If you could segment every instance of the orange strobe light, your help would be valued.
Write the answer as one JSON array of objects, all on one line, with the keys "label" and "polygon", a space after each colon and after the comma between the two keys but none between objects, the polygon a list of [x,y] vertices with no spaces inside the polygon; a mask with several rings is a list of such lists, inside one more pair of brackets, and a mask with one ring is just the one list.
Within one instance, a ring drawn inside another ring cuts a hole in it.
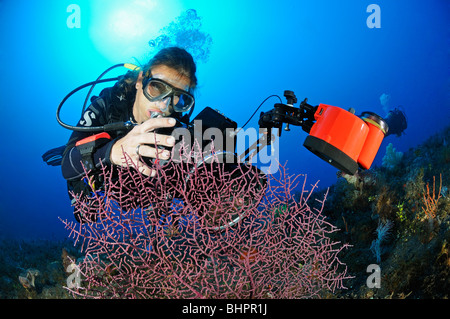
[{"label": "orange strobe light", "polygon": [[321,158],[337,168],[348,174],[355,174],[358,169],[358,165],[365,169],[370,168],[383,139],[388,129],[386,122],[376,114],[369,112],[364,112],[360,118],[352,113],[341,108],[320,103],[314,115],[316,121],[310,131],[310,135],[305,139],[304,146]]}]

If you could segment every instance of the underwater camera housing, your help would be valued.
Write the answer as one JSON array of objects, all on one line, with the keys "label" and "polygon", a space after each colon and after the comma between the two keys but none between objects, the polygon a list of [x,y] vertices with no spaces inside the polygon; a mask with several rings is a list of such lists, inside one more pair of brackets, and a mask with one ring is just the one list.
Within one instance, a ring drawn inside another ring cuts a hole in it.
[{"label": "underwater camera housing", "polygon": [[[177,124],[173,127],[155,129],[155,133],[167,135],[172,135],[175,139],[175,145],[173,148],[158,146],[158,148],[171,150],[173,155],[172,159],[175,163],[186,159],[181,158],[183,155],[182,147],[185,148],[184,153],[192,151],[198,154],[199,152],[203,154],[202,158],[206,159],[211,158],[210,154],[214,153],[217,161],[228,163],[236,163],[237,156],[235,155],[236,143],[236,136],[235,132],[237,128],[237,123],[230,119],[220,112],[209,107],[205,107],[190,123],[186,124],[177,119]],[[163,160],[158,160],[161,165],[165,164],[169,161]]]},{"label": "underwater camera housing", "polygon": [[353,108],[348,111],[331,105],[321,104],[315,107],[308,104],[306,98],[297,109],[292,105],[297,101],[292,91],[285,91],[285,95],[289,104],[275,104],[274,109],[266,113],[261,113],[259,122],[260,126],[270,129],[274,127],[279,129],[279,135],[281,135],[281,125],[286,122],[285,130],[289,130],[289,124],[301,126],[309,135],[305,140],[303,145],[314,154],[345,173],[353,175],[357,172],[358,168],[369,169],[388,130],[388,124],[384,119],[372,112],[363,112],[359,117],[355,115]]}]

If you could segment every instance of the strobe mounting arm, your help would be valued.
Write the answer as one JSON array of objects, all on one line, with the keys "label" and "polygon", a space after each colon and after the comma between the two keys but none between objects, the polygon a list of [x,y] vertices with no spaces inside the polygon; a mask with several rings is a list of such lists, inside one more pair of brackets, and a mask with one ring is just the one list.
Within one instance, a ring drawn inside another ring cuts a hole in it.
[{"label": "strobe mounting arm", "polygon": [[261,112],[259,121],[258,122],[260,128],[264,131],[262,136],[240,156],[240,159],[244,161],[248,160],[250,156],[252,156],[272,142],[272,128],[278,129],[277,135],[281,136],[283,124],[285,124],[284,131],[290,131],[290,125],[300,126],[305,132],[309,133],[314,123],[314,115],[318,107],[309,105],[306,98],[301,102],[299,107],[295,107],[294,104],[297,103],[297,99],[293,91],[285,90],[284,95],[287,101],[287,104],[276,103],[273,109],[266,112]]},{"label": "strobe mounting arm", "polygon": [[314,114],[317,110],[317,106],[312,106],[308,104],[306,98],[301,102],[299,108],[293,106],[298,101],[293,91],[285,90],[284,95],[287,100],[287,104],[283,104],[279,103],[275,104],[273,109],[267,112],[261,112],[259,121],[258,123],[261,128],[265,128],[269,130],[273,128],[278,128],[278,135],[281,136],[281,131],[283,124],[286,124],[284,131],[290,131],[290,125],[301,126],[304,131],[308,133],[314,123]]}]

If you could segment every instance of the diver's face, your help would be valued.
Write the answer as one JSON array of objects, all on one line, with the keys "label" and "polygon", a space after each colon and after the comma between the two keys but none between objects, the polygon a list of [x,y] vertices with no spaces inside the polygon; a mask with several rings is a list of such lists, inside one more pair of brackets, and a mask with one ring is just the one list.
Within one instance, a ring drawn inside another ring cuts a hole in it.
[{"label": "diver's face", "polygon": [[[136,90],[137,88],[136,99],[133,108],[133,114],[135,119],[139,124],[151,118],[159,115],[166,116],[170,116],[173,111],[170,105],[170,97],[159,101],[151,102],[145,96],[143,92],[143,77],[141,72],[136,83]],[[179,74],[179,72],[174,69],[164,65],[159,65],[152,68],[151,72],[152,74],[152,78],[157,78],[167,82],[177,88],[187,91],[189,90],[190,81],[188,77]]]}]

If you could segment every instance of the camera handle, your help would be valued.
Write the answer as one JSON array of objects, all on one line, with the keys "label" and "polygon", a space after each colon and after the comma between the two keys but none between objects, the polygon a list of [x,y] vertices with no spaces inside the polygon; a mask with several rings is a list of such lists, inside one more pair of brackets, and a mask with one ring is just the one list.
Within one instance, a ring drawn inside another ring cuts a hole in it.
[{"label": "camera handle", "polygon": [[273,109],[269,111],[260,113],[259,126],[263,131],[261,137],[242,154],[239,157],[241,161],[247,161],[269,144],[271,144],[274,137],[271,130],[274,128],[278,129],[277,134],[279,138],[281,135],[283,124],[285,124],[284,131],[290,131],[290,125],[300,126],[305,132],[309,133],[312,127],[315,122],[314,115],[317,110],[318,106],[312,106],[307,103],[307,97],[303,100],[298,108],[294,107],[294,104],[297,103],[297,99],[293,91],[285,90],[284,95],[287,101],[287,104],[276,103]]}]

